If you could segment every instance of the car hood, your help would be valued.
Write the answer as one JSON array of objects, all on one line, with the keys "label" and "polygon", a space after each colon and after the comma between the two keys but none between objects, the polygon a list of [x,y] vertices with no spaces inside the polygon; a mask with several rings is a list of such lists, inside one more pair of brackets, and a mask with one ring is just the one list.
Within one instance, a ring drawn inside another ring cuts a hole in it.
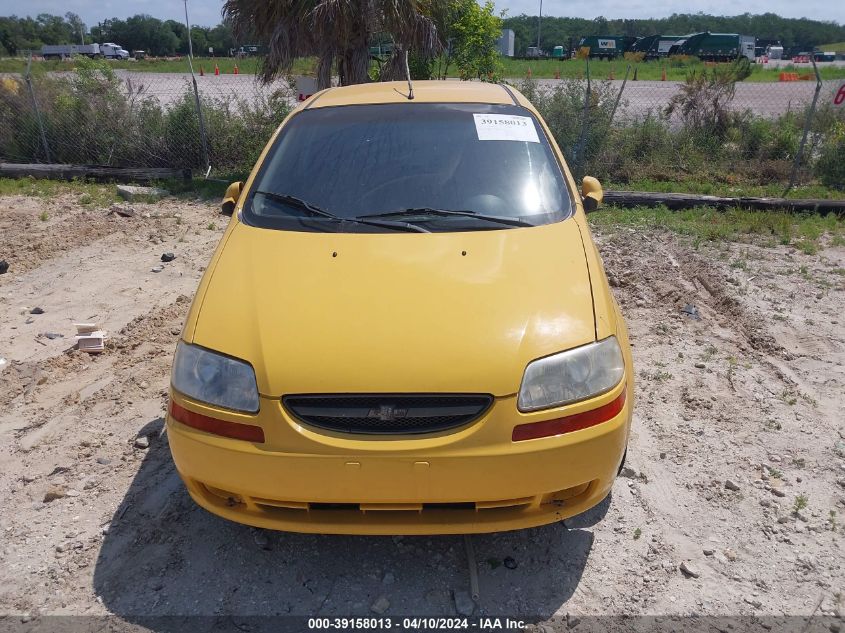
[{"label": "car hood", "polygon": [[232,227],[207,286],[193,333],[194,343],[253,363],[261,395],[276,397],[289,393],[409,392],[476,392],[504,396],[518,391],[525,365],[531,360],[595,340],[595,326],[589,274],[578,224],[571,219],[538,227],[451,233],[309,233],[256,228],[239,223]]}]

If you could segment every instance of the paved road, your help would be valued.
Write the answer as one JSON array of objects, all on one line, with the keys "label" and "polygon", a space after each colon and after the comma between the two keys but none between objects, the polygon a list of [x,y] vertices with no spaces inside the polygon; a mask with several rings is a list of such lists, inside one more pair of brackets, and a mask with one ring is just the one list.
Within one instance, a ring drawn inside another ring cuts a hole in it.
[{"label": "paved road", "polygon": [[[780,115],[788,111],[802,108],[812,100],[815,82],[809,81],[762,83],[752,82],[737,84],[733,107],[737,109],[749,109],[756,114],[771,117]],[[277,90],[283,90],[289,92],[291,100],[295,101],[295,92],[283,81],[278,81],[268,86],[263,86],[251,75],[216,75],[196,76],[199,91],[204,98],[242,100],[254,106]],[[621,117],[640,118],[650,111],[655,112],[663,109],[679,88],[682,82],[642,81],[627,81],[619,113]],[[118,75],[130,81],[134,90],[141,89],[141,94],[156,99],[164,106],[170,106],[182,99],[186,93],[191,91],[191,75],[172,73],[151,73],[128,71],[117,71]],[[830,101],[842,80],[824,81],[820,102]],[[542,79],[538,82],[545,87],[552,87],[559,84],[561,80]],[[621,88],[622,80],[611,81],[615,89]]]},{"label": "paved road", "polygon": [[[765,64],[769,67],[779,68],[784,67],[793,67],[799,70],[803,70],[805,69],[812,72],[812,66],[811,62],[794,64],[791,59],[783,59],[781,60],[771,60]],[[821,69],[827,67],[845,67],[845,60],[836,60],[831,62],[817,62],[817,66]]]},{"label": "paved road", "polygon": [[[773,117],[804,106],[811,102],[816,82],[799,81],[778,83],[741,83],[737,85],[733,106],[738,109],[750,109],[756,114]],[[252,103],[278,89],[289,90],[287,83],[283,81],[276,82],[270,86],[261,86],[249,75],[207,75],[197,78],[198,89],[203,96],[211,98],[232,98],[243,99]],[[640,117],[649,111],[656,111],[664,108],[671,98],[678,90],[682,82],[642,81],[627,81],[619,115],[630,117]],[[131,77],[135,85],[144,84],[146,94],[156,97],[161,103],[168,105],[181,98],[185,91],[190,89],[190,77],[184,74],[138,73],[124,73]],[[839,80],[825,81],[820,100],[831,99],[835,88],[840,84]],[[541,79],[539,84],[549,87],[559,84],[559,80]],[[618,90],[622,84],[622,80],[614,80],[613,85]]]}]

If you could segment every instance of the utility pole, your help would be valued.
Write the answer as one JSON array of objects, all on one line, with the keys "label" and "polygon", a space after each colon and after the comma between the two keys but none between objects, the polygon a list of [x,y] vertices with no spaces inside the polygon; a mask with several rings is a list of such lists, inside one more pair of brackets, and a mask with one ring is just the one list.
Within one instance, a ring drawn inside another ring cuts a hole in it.
[{"label": "utility pole", "polygon": [[203,158],[206,165],[205,179],[207,179],[211,170],[211,166],[209,156],[204,117],[201,104],[196,78],[194,74],[193,63],[193,56],[190,23],[188,15],[188,11],[187,0],[184,0],[186,22],[189,50],[189,67],[192,78],[192,82],[199,125],[200,136]]},{"label": "utility pole", "polygon": [[538,19],[538,26],[537,43],[538,53],[539,53],[541,33],[542,6],[542,0],[540,0],[540,3]]},{"label": "utility pole", "polygon": [[188,14],[187,0],[184,0],[185,14],[189,48],[189,65],[191,65],[191,70],[193,73],[192,62],[193,55],[192,50],[192,44],[191,31]]}]

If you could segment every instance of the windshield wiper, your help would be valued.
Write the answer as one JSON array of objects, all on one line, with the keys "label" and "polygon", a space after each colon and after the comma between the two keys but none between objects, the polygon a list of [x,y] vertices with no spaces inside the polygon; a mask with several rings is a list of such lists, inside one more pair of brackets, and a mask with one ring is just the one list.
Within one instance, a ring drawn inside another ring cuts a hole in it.
[{"label": "windshield wiper", "polygon": [[370,220],[357,217],[346,218],[341,216],[336,215],[302,199],[291,195],[268,191],[258,190],[254,193],[276,201],[307,212],[313,216],[329,218],[341,222],[348,222],[367,225],[391,228],[408,231],[419,232],[431,232],[426,229],[406,222],[393,222],[386,220]]},{"label": "windshield wiper", "polygon": [[358,219],[383,218],[421,215],[469,217],[481,220],[515,226],[526,227],[537,226],[529,222],[517,218],[488,215],[469,210],[451,210],[426,207],[420,207],[416,208],[410,208],[368,215],[357,216]]}]

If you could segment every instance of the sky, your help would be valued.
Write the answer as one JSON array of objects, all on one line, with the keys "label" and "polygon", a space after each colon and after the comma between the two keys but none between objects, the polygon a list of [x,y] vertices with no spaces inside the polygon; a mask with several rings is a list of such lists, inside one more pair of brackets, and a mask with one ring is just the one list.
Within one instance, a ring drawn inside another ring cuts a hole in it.
[{"label": "sky", "polygon": [[[791,0],[746,0],[741,4],[733,0],[709,0],[706,6],[691,0],[678,1],[662,0],[544,0],[543,15],[582,17],[633,18],[665,17],[674,13],[695,13],[701,11],[716,15],[734,15],[740,13],[776,13],[785,17],[801,17],[845,23],[845,3],[840,0],[805,0],[798,2]],[[69,11],[77,12],[89,27],[107,18],[114,17],[125,18],[142,12],[162,19],[184,20],[184,5],[182,0],[45,0],[30,0],[21,6],[11,0],[0,0],[0,15],[36,15],[40,13],[63,15]],[[216,25],[220,20],[221,0],[188,0],[191,23],[207,26]],[[540,0],[496,0],[497,9],[507,9],[509,15],[527,14],[537,15]]]}]

